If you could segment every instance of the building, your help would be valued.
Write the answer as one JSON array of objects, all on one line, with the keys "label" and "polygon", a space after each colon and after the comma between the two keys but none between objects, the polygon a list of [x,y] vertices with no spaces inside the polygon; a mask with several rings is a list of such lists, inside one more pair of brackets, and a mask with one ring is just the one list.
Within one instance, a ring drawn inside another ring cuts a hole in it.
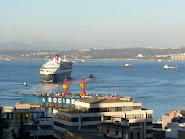
[{"label": "building", "polygon": [[139,57],[142,58],[143,56],[143,54],[139,54],[135,57]]},{"label": "building", "polygon": [[162,129],[165,130],[165,129],[169,123],[172,123],[174,119],[175,120],[179,115],[180,117],[179,113],[180,115],[179,111],[173,110],[172,110],[168,113],[170,114],[164,114],[162,117]]},{"label": "building", "polygon": [[153,122],[153,132],[152,130],[153,134],[153,138],[158,139],[164,139],[165,137],[165,133],[162,129],[162,122],[160,119],[157,121]]},{"label": "building", "polygon": [[183,60],[184,62],[185,58],[185,53],[180,53],[182,54],[171,54],[169,55],[171,60]]},{"label": "building", "polygon": [[98,126],[99,132],[100,133],[101,133],[105,136],[112,138],[116,138],[129,139],[139,139],[143,138],[141,136],[141,128],[140,126],[136,126],[130,127],[129,124],[129,120],[122,118],[122,119],[121,123],[116,123],[118,122],[112,123],[103,123]]},{"label": "building", "polygon": [[53,118],[51,117],[38,117],[35,122],[31,125],[30,126],[26,126],[26,131],[29,132],[29,138],[32,139],[38,138],[51,139],[53,138],[53,132],[54,134],[53,127]]},{"label": "building", "polygon": [[170,114],[166,114],[162,116],[162,127],[165,132],[165,135],[166,139],[184,139],[185,135],[185,111],[179,110],[172,110],[168,113]]},{"label": "building", "polygon": [[16,117],[19,123],[23,122],[26,123],[30,123],[32,120],[37,118],[38,117],[42,117],[44,116],[44,112],[40,106],[41,105],[33,105],[26,103],[17,103],[14,109],[14,107],[3,107],[2,114],[3,112],[3,117],[7,119],[8,120],[13,120],[13,115],[16,114]]},{"label": "building", "polygon": [[54,136],[58,138],[61,138],[66,131],[89,130],[87,129],[97,129],[97,126],[102,123],[121,123],[121,120],[124,118],[129,120],[129,126],[134,127],[132,126],[137,126],[142,129],[141,130],[141,138],[144,139],[152,138],[152,120],[153,110],[149,110],[145,109],[142,108],[142,103],[140,102],[132,101],[131,99],[119,98],[106,98],[102,99],[94,98],[90,98],[92,99],[87,99],[76,101],[75,102],[75,108],[67,109],[59,109],[56,113],[54,119]]},{"label": "building", "polygon": [[168,139],[184,139],[185,135],[185,123],[176,122],[172,122],[171,124],[170,122],[165,130],[165,137]]},{"label": "building", "polygon": [[9,121],[10,125],[8,129],[6,131],[7,134],[9,139],[11,139],[15,138],[14,135],[17,136],[20,128],[22,128],[20,127],[26,125],[30,126],[32,122],[33,123],[36,118],[45,116],[44,115],[44,112],[40,107],[39,105],[31,105],[27,103],[26,104],[22,103],[17,103],[15,107],[3,107],[2,112],[3,118],[5,118]]},{"label": "building", "polygon": [[97,129],[96,131],[94,130],[86,130],[84,133],[84,130],[79,130],[77,131],[69,131],[65,132],[63,137],[61,138],[68,139],[110,139],[110,138],[103,135],[104,134],[98,133]]}]

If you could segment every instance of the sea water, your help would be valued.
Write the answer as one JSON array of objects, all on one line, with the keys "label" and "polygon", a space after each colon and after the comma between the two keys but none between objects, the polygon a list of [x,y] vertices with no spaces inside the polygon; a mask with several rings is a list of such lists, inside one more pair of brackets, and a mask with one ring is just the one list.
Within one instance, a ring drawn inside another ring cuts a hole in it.
[{"label": "sea water", "polygon": [[[178,70],[166,70],[162,68],[166,63],[160,63],[157,61],[85,61],[85,63],[74,63],[70,81],[78,79],[79,81],[73,83],[69,85],[69,89],[70,93],[79,94],[81,90],[80,85],[80,81],[82,77],[88,80],[89,75],[92,74],[95,76],[95,79],[90,81],[86,84],[86,89],[87,93],[92,94],[117,94],[120,96],[128,96],[132,97],[134,101],[142,102],[143,108],[152,109],[154,110],[153,120],[161,119],[162,115],[168,113],[171,109],[185,108],[185,62],[172,61],[172,63],[168,63],[170,67],[171,66],[178,66]],[[45,61],[0,61],[0,106],[14,106],[16,102],[20,101],[20,93],[52,92],[53,91],[58,92],[62,92],[63,90],[62,86],[63,82],[58,82],[59,86],[56,86],[56,83],[42,83],[39,72],[40,68]],[[126,63],[134,65],[130,68],[123,67]],[[24,85],[25,82],[28,85]]]}]

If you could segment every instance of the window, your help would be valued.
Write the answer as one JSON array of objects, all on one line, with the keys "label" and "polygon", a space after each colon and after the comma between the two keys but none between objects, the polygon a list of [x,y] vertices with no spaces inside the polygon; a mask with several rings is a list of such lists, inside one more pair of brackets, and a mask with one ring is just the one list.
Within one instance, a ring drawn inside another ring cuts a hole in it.
[{"label": "window", "polygon": [[107,134],[109,134],[109,128],[107,128]]},{"label": "window", "polygon": [[115,136],[118,136],[118,130],[115,130]]},{"label": "window", "polygon": [[54,125],[56,126],[65,128],[65,125],[61,123],[55,122],[54,120]]},{"label": "window", "polygon": [[129,119],[142,119],[143,118],[143,114],[134,114],[132,115],[127,115],[125,116]]},{"label": "window", "polygon": [[82,128],[82,130],[92,129],[96,129],[98,127],[95,125],[86,125],[88,126],[84,126],[80,127]]},{"label": "window", "polygon": [[133,106],[123,106],[122,109],[122,111],[132,111],[133,110]]},{"label": "window", "polygon": [[101,112],[107,112],[107,108],[101,108]]},{"label": "window", "polygon": [[91,117],[90,120],[93,121],[101,121],[101,117]]},{"label": "window", "polygon": [[151,134],[152,132],[152,130],[146,130],[146,134]]},{"label": "window", "polygon": [[100,108],[91,108],[90,107],[89,112],[93,113],[94,112],[100,112]]},{"label": "window", "polygon": [[78,122],[78,118],[71,118],[70,121],[73,122]]},{"label": "window", "polygon": [[147,114],[147,118],[152,118],[152,114]]},{"label": "window", "polygon": [[111,116],[104,116],[104,120],[111,120],[112,119]]},{"label": "window", "polygon": [[134,114],[136,115],[132,115],[132,119],[142,119],[143,118],[143,114]]},{"label": "window", "polygon": [[146,126],[151,126],[152,124],[152,122],[146,122]]},{"label": "window", "polygon": [[141,106],[133,106],[133,110],[136,110],[141,109]]},{"label": "window", "polygon": [[122,111],[122,107],[115,107],[115,111]]},{"label": "window", "polygon": [[81,129],[83,130],[87,130],[88,128],[88,126],[82,126]]},{"label": "window", "polygon": [[131,132],[130,135],[130,139],[133,139],[133,132]]},{"label": "window", "polygon": [[132,119],[131,118],[132,115],[126,115],[127,120],[128,119]]},{"label": "window", "polygon": [[130,126],[140,126],[140,125],[139,121],[138,123],[130,123]]},{"label": "window", "polygon": [[140,132],[137,132],[137,139],[140,139]]},{"label": "window", "polygon": [[93,121],[101,121],[101,117],[83,117],[81,120],[82,122]]},{"label": "window", "polygon": [[84,117],[82,118],[81,119],[82,122],[90,121],[90,117]]}]

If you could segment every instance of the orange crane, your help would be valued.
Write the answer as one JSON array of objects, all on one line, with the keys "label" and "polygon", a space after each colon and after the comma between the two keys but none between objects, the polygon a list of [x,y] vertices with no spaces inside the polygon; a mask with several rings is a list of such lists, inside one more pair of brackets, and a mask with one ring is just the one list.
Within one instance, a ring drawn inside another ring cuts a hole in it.
[{"label": "orange crane", "polygon": [[85,81],[85,80],[86,79],[82,78],[80,86],[81,87],[81,91],[80,96],[87,96],[88,94],[86,92],[86,88],[85,87],[86,83],[93,79],[95,79],[93,78],[95,77],[91,78]]},{"label": "orange crane", "polygon": [[69,95],[70,93],[69,92],[68,85],[73,83],[79,80],[76,80],[68,82],[68,79],[66,77],[64,80],[63,86],[64,90],[63,95]]}]

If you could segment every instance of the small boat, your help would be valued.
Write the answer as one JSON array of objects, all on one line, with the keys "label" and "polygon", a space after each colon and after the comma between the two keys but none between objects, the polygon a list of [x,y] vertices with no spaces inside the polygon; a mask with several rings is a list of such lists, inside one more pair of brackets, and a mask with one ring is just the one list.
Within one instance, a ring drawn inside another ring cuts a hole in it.
[{"label": "small boat", "polygon": [[89,77],[90,78],[95,78],[92,73]]},{"label": "small boat", "polygon": [[5,58],[5,61],[9,61],[11,60],[7,58],[6,60]]},{"label": "small boat", "polygon": [[55,87],[59,87],[61,85],[57,84],[56,83]]},{"label": "small boat", "polygon": [[27,82],[24,82],[25,87],[27,84]]},{"label": "small boat", "polygon": [[130,64],[125,64],[125,67],[132,67],[132,65]]},{"label": "small boat", "polygon": [[78,63],[84,63],[86,61],[82,59],[83,60],[78,61]]},{"label": "small boat", "polygon": [[174,67],[169,67],[167,64],[162,68],[167,69],[178,69],[177,65]]},{"label": "small boat", "polygon": [[158,62],[164,62],[164,60],[159,59]]},{"label": "small boat", "polygon": [[168,60],[168,63],[171,63],[172,61],[173,60]]}]

